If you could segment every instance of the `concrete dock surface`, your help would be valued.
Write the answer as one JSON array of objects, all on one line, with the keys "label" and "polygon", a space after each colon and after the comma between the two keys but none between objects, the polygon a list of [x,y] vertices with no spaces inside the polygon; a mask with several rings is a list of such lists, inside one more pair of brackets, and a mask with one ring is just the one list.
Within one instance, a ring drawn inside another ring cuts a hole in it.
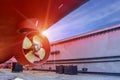
[{"label": "concrete dock surface", "polygon": [[62,74],[58,74],[54,72],[40,71],[25,71],[18,73],[14,73],[10,71],[12,70],[8,69],[0,69],[0,80],[120,80],[120,76],[113,76],[103,75],[89,74],[80,74],[80,73],[76,75],[70,75]]}]

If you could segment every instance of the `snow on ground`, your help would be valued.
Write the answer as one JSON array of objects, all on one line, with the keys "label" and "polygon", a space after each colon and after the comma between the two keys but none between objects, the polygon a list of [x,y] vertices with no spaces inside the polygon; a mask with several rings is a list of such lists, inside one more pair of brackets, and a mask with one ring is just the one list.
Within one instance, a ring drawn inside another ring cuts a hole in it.
[{"label": "snow on ground", "polygon": [[20,73],[12,73],[11,70],[5,69],[0,69],[0,80],[120,80],[120,76],[114,76],[100,75],[86,74],[71,75],[59,74],[54,73],[56,72],[48,72],[44,71],[46,72],[42,71],[24,71]]}]

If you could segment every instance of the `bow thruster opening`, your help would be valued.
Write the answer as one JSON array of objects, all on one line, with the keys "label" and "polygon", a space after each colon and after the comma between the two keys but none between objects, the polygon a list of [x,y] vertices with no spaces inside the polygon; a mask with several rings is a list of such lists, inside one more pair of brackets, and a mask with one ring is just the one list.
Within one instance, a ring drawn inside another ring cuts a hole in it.
[{"label": "bow thruster opening", "polygon": [[35,63],[43,61],[45,58],[46,60],[46,56],[48,56],[49,48],[48,50],[49,46],[48,48],[49,44],[47,45],[46,46],[46,41],[43,41],[46,39],[42,39],[44,38],[39,35],[28,35],[27,37],[26,35],[23,41],[23,46],[22,46],[26,59],[31,63]]}]

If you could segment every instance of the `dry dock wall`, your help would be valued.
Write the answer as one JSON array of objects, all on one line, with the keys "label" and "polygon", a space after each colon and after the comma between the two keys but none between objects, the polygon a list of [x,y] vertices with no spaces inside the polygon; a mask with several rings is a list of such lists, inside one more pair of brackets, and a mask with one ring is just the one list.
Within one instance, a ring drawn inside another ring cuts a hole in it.
[{"label": "dry dock wall", "polygon": [[83,70],[81,69],[85,67],[88,68],[88,71],[97,72],[105,72],[120,73],[120,39],[120,25],[117,25],[113,26],[99,30],[91,32],[81,35],[76,36],[66,39],[55,42],[51,44],[51,56],[50,56],[48,61],[44,65],[36,67],[34,68],[45,69],[50,69],[55,70],[55,66],[62,65],[77,65],[78,69],[79,70]]}]

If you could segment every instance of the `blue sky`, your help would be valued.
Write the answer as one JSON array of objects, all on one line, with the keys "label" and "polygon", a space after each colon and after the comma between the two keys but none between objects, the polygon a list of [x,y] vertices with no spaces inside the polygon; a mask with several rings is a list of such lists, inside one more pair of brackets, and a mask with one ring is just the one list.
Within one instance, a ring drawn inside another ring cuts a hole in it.
[{"label": "blue sky", "polygon": [[77,35],[87,33],[85,32],[90,32],[95,30],[107,27],[117,24],[119,24],[120,22],[120,0],[91,0],[81,6],[77,9],[75,10],[65,17],[52,26],[46,31],[46,35],[48,38],[50,42],[52,42],[66,38]]}]

